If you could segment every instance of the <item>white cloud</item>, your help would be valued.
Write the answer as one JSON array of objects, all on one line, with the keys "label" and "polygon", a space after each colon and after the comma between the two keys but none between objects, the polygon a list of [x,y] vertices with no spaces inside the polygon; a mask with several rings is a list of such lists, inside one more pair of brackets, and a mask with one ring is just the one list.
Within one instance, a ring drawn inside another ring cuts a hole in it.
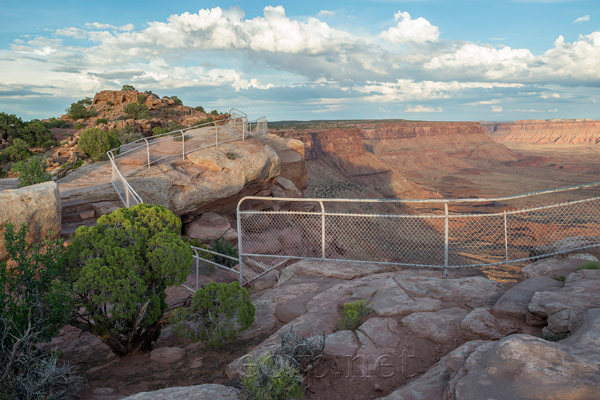
[{"label": "white cloud", "polygon": [[586,22],[590,21],[590,15],[587,15],[580,17],[573,21],[573,23],[577,23]]},{"label": "white cloud", "polygon": [[395,44],[416,43],[434,42],[438,41],[440,32],[437,26],[432,25],[429,21],[422,17],[415,19],[411,19],[410,13],[398,11],[398,12],[394,14],[397,25],[388,29],[380,34],[381,38]]},{"label": "white cloud", "polygon": [[503,112],[503,107],[501,106],[492,105],[491,107],[491,111],[497,113]]},{"label": "white cloud", "polygon": [[467,103],[465,104],[468,105],[474,106],[481,105],[488,105],[500,103],[501,100],[499,99],[494,99],[490,100],[484,100],[475,102]]},{"label": "white cloud", "polygon": [[121,26],[116,26],[108,24],[104,24],[96,22],[92,22],[94,23],[86,23],[85,26],[86,28],[93,29],[93,28],[103,30],[113,30],[126,31],[130,31],[134,29],[134,25],[132,24],[128,24]]},{"label": "white cloud", "polygon": [[556,93],[550,93],[552,94],[544,93],[540,95],[541,98],[546,99],[556,98],[557,99],[561,97],[560,94]]},{"label": "white cloud", "polygon": [[558,110],[556,107],[555,109],[550,109],[546,111],[548,112],[552,112],[550,113],[558,112]]},{"label": "white cloud", "polygon": [[420,105],[414,106],[410,105],[409,104],[405,110],[405,112],[418,113],[442,112],[443,111],[441,107],[435,107],[437,108],[431,107],[427,107]]},{"label": "white cloud", "polygon": [[332,16],[336,14],[335,12],[328,10],[320,10],[320,12],[316,15],[320,16],[324,16],[326,17],[328,16]]}]

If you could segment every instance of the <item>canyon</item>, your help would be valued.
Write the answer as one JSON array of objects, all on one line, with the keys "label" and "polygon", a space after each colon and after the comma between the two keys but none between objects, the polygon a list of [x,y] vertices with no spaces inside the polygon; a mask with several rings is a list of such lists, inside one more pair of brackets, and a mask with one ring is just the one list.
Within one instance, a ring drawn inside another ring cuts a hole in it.
[{"label": "canyon", "polygon": [[485,132],[494,140],[499,143],[508,144],[516,144],[520,143],[539,144],[576,145],[595,145],[600,143],[600,121],[584,119],[576,120],[523,120],[511,122],[499,123],[483,123]]}]

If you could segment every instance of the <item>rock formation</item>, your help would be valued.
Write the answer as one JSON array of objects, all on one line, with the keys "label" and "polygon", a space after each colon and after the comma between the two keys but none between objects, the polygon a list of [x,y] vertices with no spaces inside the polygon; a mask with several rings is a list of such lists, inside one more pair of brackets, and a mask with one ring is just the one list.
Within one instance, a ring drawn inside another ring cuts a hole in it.
[{"label": "rock formation", "polygon": [[4,240],[4,224],[11,223],[18,229],[24,224],[28,225],[29,231],[27,237],[29,243],[40,242],[48,237],[57,238],[61,232],[61,201],[56,182],[45,182],[38,184],[11,190],[0,191],[0,260],[5,260],[7,256]]},{"label": "rock formation", "polygon": [[494,124],[489,124],[487,129],[491,138],[500,143],[560,144],[567,145],[594,145],[600,143],[600,121],[594,120],[522,120],[518,121]]}]

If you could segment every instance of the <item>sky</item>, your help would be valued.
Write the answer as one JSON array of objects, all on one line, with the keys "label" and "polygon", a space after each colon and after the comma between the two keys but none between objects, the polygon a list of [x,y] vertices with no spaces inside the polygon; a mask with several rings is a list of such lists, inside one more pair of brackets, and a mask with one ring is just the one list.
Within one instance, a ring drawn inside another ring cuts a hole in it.
[{"label": "sky", "polygon": [[24,119],[58,117],[73,102],[103,90],[117,90],[126,84],[164,96],[178,96],[187,105],[227,111],[233,106],[247,113],[252,120],[264,115],[270,120],[379,119],[498,121],[529,119],[580,118],[600,119],[600,7],[597,0],[459,0],[283,1],[272,3],[253,1],[122,1],[106,0],[99,2],[30,0],[26,1],[0,0],[0,111],[15,114]]}]

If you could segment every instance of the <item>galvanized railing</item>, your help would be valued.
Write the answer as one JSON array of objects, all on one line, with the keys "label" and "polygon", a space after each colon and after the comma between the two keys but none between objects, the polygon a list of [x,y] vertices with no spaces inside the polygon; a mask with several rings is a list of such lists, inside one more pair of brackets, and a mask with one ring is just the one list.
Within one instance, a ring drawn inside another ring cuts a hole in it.
[{"label": "galvanized railing", "polygon": [[[239,140],[243,140],[251,134],[267,134],[268,124],[266,117],[261,117],[255,121],[249,122],[246,114],[232,107],[227,119],[214,121],[189,127],[148,138],[143,138],[107,152],[112,168],[112,184],[125,207],[133,206],[143,202],[142,198],[133,188],[126,178],[169,158],[180,157],[185,160],[186,156],[196,151]],[[195,263],[195,289],[185,286],[191,290],[197,290],[199,286],[199,269],[201,263],[211,264],[239,276],[239,282],[243,282],[241,266],[236,270],[202,257],[198,253],[206,253],[229,259],[239,263],[239,259],[228,255],[218,253],[210,250],[192,246]]]},{"label": "galvanized railing", "polygon": [[[496,198],[401,200],[328,199],[285,199],[265,197],[244,197],[238,204],[238,249],[242,264],[254,271],[245,281],[256,279],[274,269],[284,267],[289,260],[308,259],[366,262],[414,267],[454,268],[477,267],[497,275],[510,274],[512,269],[509,265],[567,252],[600,246],[600,182],[584,185]],[[271,205],[269,210],[252,209],[252,205],[262,202]],[[548,204],[531,206],[545,199]]]}]

